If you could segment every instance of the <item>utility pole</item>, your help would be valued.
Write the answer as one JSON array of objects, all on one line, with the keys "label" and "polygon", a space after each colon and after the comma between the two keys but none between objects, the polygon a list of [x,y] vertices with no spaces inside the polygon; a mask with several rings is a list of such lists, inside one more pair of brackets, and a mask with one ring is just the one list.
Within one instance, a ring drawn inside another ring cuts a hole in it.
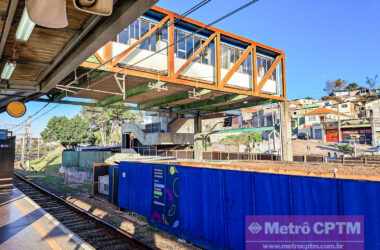
[{"label": "utility pole", "polygon": [[24,128],[24,133],[22,139],[21,158],[21,163],[25,166],[30,167],[26,165],[29,164],[31,147],[31,117],[28,117],[28,118],[25,123]]},{"label": "utility pole", "polygon": [[341,126],[340,111],[340,104],[342,103],[338,103],[337,105],[338,125],[338,143],[340,143],[342,139],[341,136]]},{"label": "utility pole", "polygon": [[276,119],[274,118],[275,114],[275,110],[277,110],[278,106],[277,104],[275,109],[275,104],[271,104],[272,118],[272,124],[273,130],[272,128],[273,144],[273,152],[277,151],[276,150],[276,139],[275,141],[276,134],[276,130],[275,125],[276,127],[275,121]]},{"label": "utility pole", "polygon": [[40,157],[40,139],[41,138],[37,137],[37,159],[41,158]]}]

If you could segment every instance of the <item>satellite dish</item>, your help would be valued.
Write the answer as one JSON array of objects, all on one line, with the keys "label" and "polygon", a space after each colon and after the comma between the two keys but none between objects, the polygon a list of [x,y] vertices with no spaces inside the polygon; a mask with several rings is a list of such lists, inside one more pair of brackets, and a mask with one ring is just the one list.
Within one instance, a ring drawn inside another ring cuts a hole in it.
[{"label": "satellite dish", "polygon": [[6,107],[7,114],[15,118],[19,118],[23,116],[24,115],[26,111],[26,107],[24,103],[19,101],[12,101],[8,103]]},{"label": "satellite dish", "polygon": [[26,8],[29,16],[32,21],[38,25],[43,27],[50,28],[63,28],[68,26],[68,23],[66,7],[66,0],[26,0]]},{"label": "satellite dish", "polygon": [[83,11],[92,14],[104,16],[109,16],[112,14],[113,8],[113,0],[73,0],[74,7],[81,11]]}]

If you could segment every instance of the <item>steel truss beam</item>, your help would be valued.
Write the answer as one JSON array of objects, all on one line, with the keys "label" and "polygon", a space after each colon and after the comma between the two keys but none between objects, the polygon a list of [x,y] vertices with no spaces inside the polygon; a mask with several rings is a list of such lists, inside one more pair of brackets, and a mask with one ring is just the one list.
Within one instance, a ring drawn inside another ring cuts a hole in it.
[{"label": "steel truss beam", "polygon": [[[128,97],[138,96],[136,95],[142,94],[151,90],[149,87],[149,86],[148,82],[147,84],[143,84],[133,88],[125,90],[125,94]],[[123,101],[123,97],[121,96],[110,96],[98,102],[98,105],[101,106],[106,106],[119,102]]]},{"label": "steel truss beam", "polygon": [[153,107],[157,107],[169,104],[173,102],[174,102],[188,98],[188,94],[187,92],[184,92],[172,95],[171,95],[164,97],[158,98],[148,102],[140,105],[140,107],[142,110],[147,109],[149,109]]},{"label": "steel truss beam", "polygon": [[47,99],[39,98],[32,101],[47,103],[54,103],[59,104],[74,105],[83,106],[96,107],[96,103],[92,103],[77,101],[59,100],[53,100]]},{"label": "steel truss beam", "polygon": [[233,74],[237,72],[237,71],[241,65],[247,58],[249,54],[250,54],[252,50],[252,46],[247,47],[245,50],[236,62],[228,72],[223,79],[221,83],[222,88],[223,87],[228,84],[228,81],[232,78]]},{"label": "steel truss beam", "polygon": [[[281,96],[276,96],[263,93],[259,93],[253,95],[251,90],[248,90],[230,87],[218,87],[217,85],[204,82],[178,78],[169,77],[165,75],[157,75],[157,73],[152,73],[150,72],[127,68],[121,68],[116,66],[110,69],[109,68],[110,72],[127,74],[128,76],[132,76],[149,79],[157,81],[157,80],[169,83],[197,88],[207,89],[211,90],[244,95],[256,96],[258,97],[283,101],[286,99]],[[98,64],[91,63],[85,62],[80,66],[90,68],[94,68],[98,67]]]},{"label": "steel truss beam", "polygon": [[[267,99],[278,101],[286,101],[286,95],[285,62],[285,56],[283,51],[267,46],[213,27],[208,26],[195,20],[180,16],[176,14],[158,7],[153,7],[151,9],[164,15],[160,22],[154,26],[137,41],[112,60],[112,62],[105,65],[105,70],[115,73],[119,73],[137,77],[150,79],[155,81],[191,87],[198,89],[204,89],[238,95],[252,96]],[[128,57],[144,40],[148,38],[168,22],[168,39],[169,43],[168,50],[168,67],[167,74],[145,71],[136,68],[120,67],[118,63]],[[175,55],[174,42],[174,24],[176,19],[180,19],[191,24],[209,31],[211,34],[184,64],[176,70],[174,63]],[[195,79],[191,79],[184,77],[180,77],[182,71],[186,69],[201,53],[211,42],[215,42],[215,71],[216,79],[214,83]],[[221,37],[226,38],[235,39],[248,45],[245,50],[223,78],[221,76]],[[252,57],[252,62],[251,75],[252,83],[250,88],[242,88],[228,84],[229,81],[248,57]],[[270,68],[265,74],[259,83],[258,81],[257,56],[257,48],[268,50],[276,55],[275,59]],[[277,67],[278,63],[282,64],[281,68],[282,74],[282,91],[280,95],[274,95],[263,93],[262,89]],[[113,43],[110,42],[106,45],[107,49],[107,57],[103,54],[96,55],[104,62],[110,61],[112,53]],[[146,108],[154,104],[159,105],[168,104],[161,100],[157,99],[141,105]],[[99,64],[88,62],[84,62],[81,66],[89,68],[98,68]],[[189,94],[181,93],[185,98],[189,98]],[[178,94],[169,99],[169,100],[178,98]]]},{"label": "steel truss beam", "polygon": [[257,90],[257,91],[261,91],[267,81],[272,75],[274,71],[278,65],[281,61],[282,59],[282,55],[278,55],[274,61],[271,66],[265,74],[258,85]]},{"label": "steel truss beam", "polygon": [[146,33],[139,39],[135,42],[129,47],[119,54],[114,58],[113,59],[111,65],[114,66],[118,64],[120,62],[126,59],[131,52],[135,49],[137,48],[137,46],[141,44],[141,43],[152,35],[166,24],[169,20],[170,19],[169,16],[166,16],[158,23],[154,26]]},{"label": "steel truss beam", "polygon": [[245,99],[249,97],[245,95],[227,94],[228,95],[224,95],[216,97],[212,99],[208,99],[195,102],[189,104],[179,105],[180,106],[174,108],[173,111],[176,112],[186,112],[190,110],[196,110],[221,104],[221,103],[228,104],[234,103],[236,102],[240,102]]},{"label": "steel truss beam", "polygon": [[215,38],[217,34],[215,33],[214,33],[202,44],[201,45],[193,54],[177,71],[174,75],[174,78],[178,78],[182,71],[186,69],[199,55]]},{"label": "steel truss beam", "polygon": [[204,107],[199,110],[202,112],[212,112],[217,113],[235,109],[237,109],[249,107],[261,105],[272,103],[276,103],[279,101],[268,99],[264,100],[254,101],[249,101],[242,103],[235,103],[233,104],[216,106]]}]

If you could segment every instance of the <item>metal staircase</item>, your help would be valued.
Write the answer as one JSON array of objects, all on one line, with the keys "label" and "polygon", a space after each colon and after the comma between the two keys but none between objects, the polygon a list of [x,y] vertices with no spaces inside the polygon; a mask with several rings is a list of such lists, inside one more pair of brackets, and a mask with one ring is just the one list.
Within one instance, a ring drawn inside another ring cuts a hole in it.
[{"label": "metal staircase", "polygon": [[191,133],[178,133],[156,132],[144,132],[143,128],[137,124],[133,123],[125,123],[122,128],[122,133],[129,133],[140,142],[142,146],[168,145],[192,145],[194,141],[194,135]]}]

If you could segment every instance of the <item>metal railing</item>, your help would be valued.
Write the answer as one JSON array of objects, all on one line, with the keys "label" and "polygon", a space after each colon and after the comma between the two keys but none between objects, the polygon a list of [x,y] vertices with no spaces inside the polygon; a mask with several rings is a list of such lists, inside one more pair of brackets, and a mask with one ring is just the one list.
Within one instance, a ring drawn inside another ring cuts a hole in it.
[{"label": "metal railing", "polygon": [[154,148],[144,147],[136,147],[134,149],[139,156],[151,156],[159,158],[165,158],[184,159],[190,160],[194,159],[194,151],[190,150],[159,150]]},{"label": "metal railing", "polygon": [[319,155],[297,155],[293,156],[293,161],[296,162],[301,162],[322,163],[330,163],[346,165],[353,165],[358,166],[362,165],[369,166],[380,166],[380,156],[373,156],[351,157],[346,157],[342,155],[343,156],[335,157],[330,157]]},{"label": "metal railing", "polygon": [[280,155],[272,154],[251,153],[235,152],[227,152],[217,151],[214,151],[210,152],[203,152],[203,160],[219,161],[244,160],[242,161],[250,160],[254,161],[257,160],[278,161],[282,160],[281,159]]}]

